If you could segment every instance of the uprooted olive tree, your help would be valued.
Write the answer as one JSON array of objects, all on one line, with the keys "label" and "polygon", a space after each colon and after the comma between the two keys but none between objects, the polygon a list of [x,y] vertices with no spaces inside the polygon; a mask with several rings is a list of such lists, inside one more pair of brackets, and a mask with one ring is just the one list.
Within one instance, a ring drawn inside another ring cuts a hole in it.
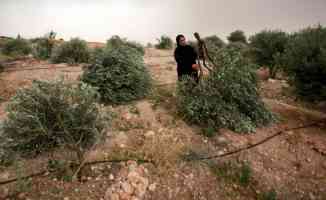
[{"label": "uprooted olive tree", "polygon": [[9,155],[17,155],[20,157],[29,157],[38,155],[44,152],[50,151],[60,147],[72,152],[75,156],[74,162],[76,167],[84,161],[84,153],[101,139],[110,119],[100,112],[100,108],[97,102],[98,94],[93,88],[85,84],[74,85],[66,83],[62,80],[58,81],[34,81],[31,87],[18,90],[16,94],[10,101],[7,107],[7,117],[0,126],[0,135],[1,139],[0,146],[0,164],[7,164]]},{"label": "uprooted olive tree", "polygon": [[216,53],[215,57],[219,67],[214,69],[207,77],[205,77],[197,84],[190,78],[186,76],[183,81],[179,82],[177,90],[177,103],[178,111],[190,122],[213,129],[228,128],[234,131],[247,133],[252,132],[258,126],[268,124],[274,120],[274,116],[265,106],[258,93],[257,77],[253,70],[255,67],[251,66],[247,59],[243,58],[240,52],[230,48],[225,48]]}]

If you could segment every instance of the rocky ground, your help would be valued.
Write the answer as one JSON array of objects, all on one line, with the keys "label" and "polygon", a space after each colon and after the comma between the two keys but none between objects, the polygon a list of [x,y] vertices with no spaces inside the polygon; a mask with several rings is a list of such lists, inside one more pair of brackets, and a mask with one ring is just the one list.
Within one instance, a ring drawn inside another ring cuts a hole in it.
[{"label": "rocky ground", "polygon": [[[287,93],[288,84],[281,80],[267,80],[261,83],[261,94],[267,106],[280,117],[280,121],[270,126],[258,128],[255,134],[243,135],[227,130],[220,130],[213,139],[202,136],[200,127],[187,124],[176,114],[175,99],[176,68],[171,51],[163,51],[152,49],[146,49],[145,61],[155,81],[156,88],[151,96],[146,99],[126,105],[112,108],[117,114],[104,141],[87,154],[87,162],[111,159],[127,155],[137,155],[151,162],[138,162],[132,161],[99,163],[85,167],[81,181],[70,181],[66,174],[50,173],[13,183],[0,186],[0,199],[31,199],[70,200],[77,199],[130,200],[201,199],[213,200],[218,199],[302,199],[321,200],[326,199],[326,124],[287,132],[255,148],[224,158],[200,161],[195,159],[199,157],[220,154],[255,143],[281,130],[303,125],[326,117],[322,109],[312,111],[309,106],[303,106]],[[18,88],[28,86],[33,79],[51,79],[63,76],[68,80],[75,81],[82,72],[82,66],[55,65],[31,59],[13,62],[7,66],[5,72],[0,74],[2,103],[0,105],[0,119],[5,117],[4,108],[8,99],[13,95]],[[58,150],[31,160],[24,160],[18,165],[0,169],[0,182],[24,174],[42,171],[49,160],[68,160],[70,154],[65,150]]]}]

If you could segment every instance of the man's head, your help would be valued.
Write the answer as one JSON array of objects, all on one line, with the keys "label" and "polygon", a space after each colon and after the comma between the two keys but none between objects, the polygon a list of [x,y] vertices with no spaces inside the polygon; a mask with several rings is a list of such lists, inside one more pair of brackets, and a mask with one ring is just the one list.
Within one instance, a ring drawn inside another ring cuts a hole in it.
[{"label": "man's head", "polygon": [[185,39],[184,35],[178,35],[176,38],[177,46],[186,46],[186,37]]}]

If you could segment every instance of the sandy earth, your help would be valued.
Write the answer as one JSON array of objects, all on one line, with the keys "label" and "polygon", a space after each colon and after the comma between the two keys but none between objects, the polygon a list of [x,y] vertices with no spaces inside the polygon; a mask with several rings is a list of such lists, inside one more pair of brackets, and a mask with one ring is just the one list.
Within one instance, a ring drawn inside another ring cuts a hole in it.
[{"label": "sandy earth", "polygon": [[[280,122],[266,127],[258,128],[255,134],[243,135],[227,130],[222,130],[213,138],[202,137],[200,127],[187,124],[176,114],[175,107],[174,93],[176,78],[176,66],[172,56],[173,52],[150,49],[146,49],[145,63],[150,71],[155,82],[160,85],[168,85],[165,90],[168,95],[156,102],[152,98],[113,108],[118,115],[114,120],[105,140],[95,149],[88,153],[87,160],[100,160],[108,157],[116,151],[141,152],[148,158],[154,161],[157,165],[126,162],[112,164],[108,163],[95,165],[85,170],[83,182],[69,182],[60,180],[52,175],[37,177],[30,180],[30,186],[24,191],[11,199],[62,199],[66,200],[77,199],[149,199],[161,200],[170,199],[205,199],[209,200],[222,199],[263,199],[262,195],[275,189],[278,199],[301,199],[322,200],[326,199],[326,128],[324,123],[317,126],[288,132],[257,147],[229,157],[202,162],[198,161],[188,162],[180,158],[179,153],[184,154],[190,150],[204,156],[222,153],[255,143],[283,129],[299,126],[326,117],[325,113],[310,110],[298,106],[292,98],[283,94],[282,88],[288,87],[285,81],[266,81],[262,83],[261,92],[267,106],[280,117]],[[5,70],[9,71],[0,74],[1,85],[0,94],[6,100],[13,95],[16,89],[29,85],[33,79],[51,79],[63,76],[72,81],[76,81],[81,73],[81,66],[54,65],[34,60],[27,60],[14,63]],[[63,158],[60,150],[33,159],[24,161],[25,173],[37,172],[45,166],[48,158]],[[248,185],[243,186],[236,181],[237,176],[228,174],[238,170],[231,167],[240,163],[247,163],[250,167],[252,174]],[[0,182],[16,175],[14,167],[1,169],[0,176]],[[0,186],[0,199],[13,190],[18,185],[11,184]],[[212,169],[221,169],[224,165],[227,172],[223,175],[216,175]],[[5,117],[4,109],[6,102],[2,102],[0,106],[0,119]],[[27,69],[47,67],[49,69]]]}]

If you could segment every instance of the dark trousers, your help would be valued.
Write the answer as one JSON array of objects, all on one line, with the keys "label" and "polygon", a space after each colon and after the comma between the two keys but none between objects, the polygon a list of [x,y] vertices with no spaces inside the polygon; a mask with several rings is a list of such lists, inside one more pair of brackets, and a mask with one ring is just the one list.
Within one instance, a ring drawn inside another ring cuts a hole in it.
[{"label": "dark trousers", "polygon": [[190,76],[197,84],[199,81],[198,72],[194,70],[190,71],[185,71],[181,70],[178,68],[177,67],[178,80],[181,81],[183,76]]}]

